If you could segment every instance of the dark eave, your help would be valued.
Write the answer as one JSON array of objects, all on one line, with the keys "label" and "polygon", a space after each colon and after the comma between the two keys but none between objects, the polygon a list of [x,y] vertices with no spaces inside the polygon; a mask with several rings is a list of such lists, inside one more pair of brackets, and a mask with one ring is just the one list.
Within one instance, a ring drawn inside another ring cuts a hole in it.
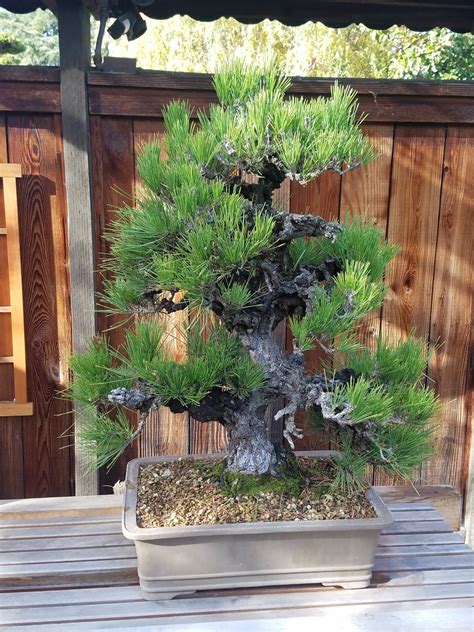
[{"label": "dark eave", "polygon": [[[156,19],[165,19],[177,14],[188,15],[198,20],[208,21],[223,17],[232,17],[244,23],[256,23],[266,18],[278,20],[286,25],[299,25],[309,21],[319,21],[332,28],[344,27],[352,23],[361,23],[373,29],[384,29],[396,24],[404,25],[413,30],[424,31],[437,27],[446,27],[456,32],[465,33],[474,32],[474,0],[258,0],[241,0],[237,3],[223,0],[156,0],[152,5],[140,9],[143,15]],[[17,13],[24,13],[40,8],[55,8],[56,0],[0,0],[0,6]],[[89,9],[93,9],[95,0],[83,0]]]}]

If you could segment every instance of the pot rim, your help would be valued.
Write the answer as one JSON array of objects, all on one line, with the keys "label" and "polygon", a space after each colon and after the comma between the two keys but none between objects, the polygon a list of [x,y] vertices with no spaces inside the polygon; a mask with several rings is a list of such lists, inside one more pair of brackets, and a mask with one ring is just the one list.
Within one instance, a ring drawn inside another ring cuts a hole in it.
[{"label": "pot rim", "polygon": [[[140,465],[169,462],[179,460],[209,460],[222,458],[222,454],[211,453],[194,455],[145,457],[133,459],[127,464],[125,489],[122,518],[122,530],[125,537],[132,540],[144,541],[148,540],[205,537],[217,537],[221,536],[267,534],[282,532],[332,531],[373,530],[379,531],[393,522],[392,514],[373,488],[369,488],[366,493],[378,516],[374,518],[357,518],[298,521],[282,521],[220,524],[212,525],[190,525],[171,527],[163,527],[143,528],[138,526],[136,521],[137,483]],[[336,452],[326,450],[316,451],[295,452],[295,456],[306,456],[318,458],[327,458]]]}]

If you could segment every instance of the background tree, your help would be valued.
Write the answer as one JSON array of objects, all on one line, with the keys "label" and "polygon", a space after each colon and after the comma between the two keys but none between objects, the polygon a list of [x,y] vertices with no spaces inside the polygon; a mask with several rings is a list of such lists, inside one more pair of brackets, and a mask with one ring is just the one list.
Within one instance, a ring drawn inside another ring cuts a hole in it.
[{"label": "background tree", "polygon": [[110,43],[110,53],[136,57],[140,66],[145,68],[193,72],[215,72],[227,59],[237,57],[246,62],[261,64],[270,58],[279,63],[285,74],[292,76],[401,78],[448,79],[474,79],[474,35],[453,33],[447,29],[436,29],[426,32],[415,32],[403,27],[394,26],[383,31],[372,30],[362,25],[351,25],[345,28],[333,29],[318,23],[309,22],[299,27],[290,27],[275,21],[266,20],[254,25],[244,25],[231,18],[222,18],[214,22],[198,22],[186,16],[176,16],[168,20],[149,22],[147,35],[129,44],[121,40]]},{"label": "background tree", "polygon": [[[81,440],[99,455],[99,463],[111,462],[141,433],[151,409],[165,404],[174,412],[188,411],[199,422],[218,420],[228,432],[227,470],[250,474],[278,473],[280,453],[269,440],[264,416],[269,402],[283,396],[286,404],[274,417],[284,419],[284,435],[290,447],[301,432],[294,423],[297,408],[311,410],[344,450],[339,463],[341,481],[347,481],[347,469],[375,463],[404,476],[430,452],[430,418],[436,406],[434,394],[420,383],[428,359],[424,344],[412,338],[393,347],[380,340],[373,354],[357,338],[357,321],[382,304],[384,293],[383,272],[397,249],[381,240],[379,229],[349,218],[345,226],[310,215],[292,213],[273,207],[272,194],[287,177],[305,185],[329,169],[341,173],[364,166],[374,155],[360,128],[354,91],[335,85],[330,99],[284,99],[290,83],[272,67],[262,74],[239,64],[214,76],[219,105],[210,105],[209,114],[198,112],[199,128],[190,123],[192,114],[184,102],[172,102],[164,111],[165,138],[145,146],[138,159],[138,169],[146,189],[133,208],[123,207],[110,233],[111,253],[106,269],[111,273],[102,300],[107,309],[139,319],[120,350],[111,349],[103,337],[92,342],[89,351],[72,359],[74,376],[69,395],[89,407]],[[188,331],[188,355],[181,363],[167,355],[164,331],[148,314],[169,313],[188,308],[196,316]],[[316,344],[333,356],[334,364],[318,376],[305,372],[303,352]],[[272,341],[272,330],[287,318],[293,337],[293,351],[288,354]],[[141,413],[138,427],[132,427],[121,412],[114,418],[115,408],[128,407]],[[207,313],[218,317],[218,322],[201,326]],[[251,174],[257,181],[246,182],[243,175]],[[91,409],[97,405],[101,412],[97,417]]]},{"label": "background tree", "polygon": [[25,46],[18,39],[13,36],[4,33],[0,35],[0,64],[4,64],[15,63],[15,58],[19,55],[24,52]]},{"label": "background tree", "polygon": [[[233,19],[222,18],[214,22],[198,22],[186,16],[176,16],[166,21],[149,20],[147,34],[130,44],[123,38],[115,42],[106,36],[105,52],[109,50],[111,55],[136,57],[140,67],[173,71],[198,72],[214,72],[230,58],[239,58],[247,63],[261,64],[270,58],[274,59],[288,76],[404,78],[447,79],[474,80],[474,35],[458,34],[445,29],[436,29],[426,32],[415,32],[403,27],[394,26],[383,31],[371,30],[362,25],[352,25],[339,29],[329,28],[320,23],[307,23],[299,27],[290,27],[275,21],[266,20],[254,25],[242,24]],[[24,50],[14,56],[2,58],[1,63],[51,65],[59,65],[59,55],[56,18],[51,12],[39,10],[28,15],[14,15],[0,8],[0,30],[13,36],[23,45]],[[97,31],[97,24],[91,20],[93,40]]]}]

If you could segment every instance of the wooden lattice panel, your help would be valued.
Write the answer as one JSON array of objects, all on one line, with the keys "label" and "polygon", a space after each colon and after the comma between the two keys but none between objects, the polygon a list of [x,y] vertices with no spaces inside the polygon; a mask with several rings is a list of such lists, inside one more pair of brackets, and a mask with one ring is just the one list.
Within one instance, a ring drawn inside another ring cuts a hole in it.
[{"label": "wooden lattice panel", "polygon": [[3,208],[0,208],[0,417],[33,415],[33,404],[27,401],[26,364],[23,306],[20,249],[16,181],[21,176],[21,166],[16,164],[0,164],[0,175],[3,187]]}]

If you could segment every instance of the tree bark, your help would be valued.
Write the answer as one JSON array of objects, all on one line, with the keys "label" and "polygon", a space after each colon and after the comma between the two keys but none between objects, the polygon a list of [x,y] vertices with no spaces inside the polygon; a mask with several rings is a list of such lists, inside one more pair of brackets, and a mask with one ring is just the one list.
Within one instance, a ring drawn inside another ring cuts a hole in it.
[{"label": "tree bark", "polygon": [[268,436],[268,431],[265,416],[267,406],[266,402],[257,392],[248,399],[245,405],[231,415],[230,419],[226,426],[228,437],[228,446],[227,471],[256,475],[273,474],[277,460],[275,449]]}]

